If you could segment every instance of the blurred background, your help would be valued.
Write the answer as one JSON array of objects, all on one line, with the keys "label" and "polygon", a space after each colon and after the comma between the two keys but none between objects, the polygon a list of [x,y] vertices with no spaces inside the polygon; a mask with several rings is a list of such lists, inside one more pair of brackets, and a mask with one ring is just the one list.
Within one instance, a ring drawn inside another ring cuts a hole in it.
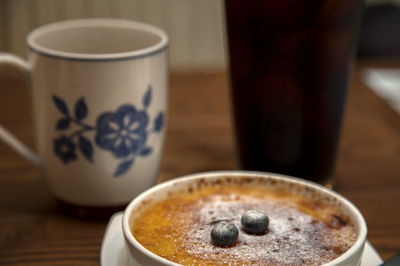
[{"label": "blurred background", "polygon": [[25,37],[30,31],[40,25],[67,19],[84,18],[120,18],[145,22],[158,26],[166,31],[170,38],[170,65],[173,71],[190,71],[195,70],[214,71],[223,69],[225,65],[223,43],[222,10],[222,0],[216,0],[82,0],[0,0],[0,51],[8,51],[24,57],[26,53]]},{"label": "blurred background", "polygon": [[[141,21],[158,26],[166,31],[170,38],[170,65],[172,71],[200,71],[211,72],[225,70],[225,63],[223,19],[223,5],[221,0],[0,0],[0,51],[9,51],[25,58],[26,52],[25,38],[30,31],[40,25],[67,19],[96,17],[119,18]],[[377,55],[399,53],[400,47],[400,10],[400,0],[367,0],[363,26],[360,38],[360,54],[367,55]]]}]

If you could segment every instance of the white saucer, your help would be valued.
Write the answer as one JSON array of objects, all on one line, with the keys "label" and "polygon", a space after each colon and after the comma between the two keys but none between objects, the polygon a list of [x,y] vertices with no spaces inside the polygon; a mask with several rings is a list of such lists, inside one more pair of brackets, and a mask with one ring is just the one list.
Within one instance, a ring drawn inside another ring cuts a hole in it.
[{"label": "white saucer", "polygon": [[[113,266],[117,265],[122,266],[128,266],[127,257],[125,253],[123,232],[122,231],[122,211],[113,215],[110,220],[106,229],[103,239],[101,249],[101,266]],[[361,266],[375,266],[379,265],[383,262],[379,255],[370,243],[367,240],[364,250]]]}]

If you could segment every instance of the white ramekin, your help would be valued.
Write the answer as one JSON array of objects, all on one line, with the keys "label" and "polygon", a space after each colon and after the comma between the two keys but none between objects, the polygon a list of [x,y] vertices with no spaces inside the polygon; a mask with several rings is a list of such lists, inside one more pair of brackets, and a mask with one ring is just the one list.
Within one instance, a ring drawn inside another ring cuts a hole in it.
[{"label": "white ramekin", "polygon": [[326,266],[340,265],[341,266],[351,266],[360,265],[367,234],[367,226],[364,218],[358,209],[348,200],[339,194],[315,183],[297,178],[277,174],[269,173],[242,171],[218,171],[193,174],[174,179],[170,181],[155,186],[144,192],[134,199],[127,207],[123,216],[122,224],[129,264],[130,265],[179,265],[149,251],[140,244],[134,237],[131,232],[132,225],[139,212],[136,210],[145,202],[151,200],[152,202],[160,200],[168,196],[169,193],[192,187],[200,181],[213,183],[217,180],[236,179],[234,178],[266,179],[266,185],[277,186],[283,186],[295,191],[297,193],[304,193],[312,195],[336,205],[343,214],[348,217],[350,221],[355,227],[357,237],[355,242],[352,247],[340,256],[325,265]]}]

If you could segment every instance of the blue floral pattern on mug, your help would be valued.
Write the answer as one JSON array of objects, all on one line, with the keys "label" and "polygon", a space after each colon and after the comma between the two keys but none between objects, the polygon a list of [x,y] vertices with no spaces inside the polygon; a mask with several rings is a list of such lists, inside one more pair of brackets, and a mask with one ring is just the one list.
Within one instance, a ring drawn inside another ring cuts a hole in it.
[{"label": "blue floral pattern on mug", "polygon": [[77,157],[75,151],[75,144],[67,137],[63,135],[60,136],[60,137],[54,140],[55,150],[54,148],[55,153],[59,156],[64,163],[68,163],[70,161],[75,161]]},{"label": "blue floral pattern on mug", "polygon": [[77,149],[89,162],[93,162],[93,154],[94,150],[92,142],[85,134],[90,131],[95,131],[94,143],[101,149],[110,151],[114,157],[122,161],[114,172],[114,176],[117,177],[127,172],[134,163],[136,157],[150,155],[153,149],[146,144],[149,134],[153,133],[157,133],[162,130],[164,122],[164,113],[160,111],[154,119],[152,128],[149,131],[149,118],[147,109],[150,105],[152,98],[152,88],[150,84],[142,100],[143,110],[139,110],[132,105],[128,104],[122,105],[114,112],[108,111],[99,115],[96,121],[96,126],[92,126],[83,122],[88,113],[88,107],[83,97],[78,100],[74,107],[74,115],[71,115],[67,105],[64,100],[57,96],[53,95],[53,101],[57,108],[64,116],[56,123],[56,130],[63,131],[69,128],[72,123],[79,128],[68,136],[63,134],[53,140],[54,152],[65,164],[78,160]]},{"label": "blue floral pattern on mug", "polygon": [[123,105],[115,113],[109,112],[103,113],[97,120],[97,129],[96,142],[99,147],[112,151],[115,157],[122,158],[127,156],[132,153],[136,154],[144,145],[147,138],[147,134],[146,130],[148,122],[148,117],[146,112],[142,111],[137,111],[132,105]]}]

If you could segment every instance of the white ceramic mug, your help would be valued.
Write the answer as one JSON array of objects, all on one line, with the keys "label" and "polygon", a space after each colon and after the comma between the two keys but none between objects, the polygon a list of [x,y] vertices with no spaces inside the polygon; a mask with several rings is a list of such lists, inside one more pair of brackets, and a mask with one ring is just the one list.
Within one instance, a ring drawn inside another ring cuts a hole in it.
[{"label": "white ceramic mug", "polygon": [[[338,208],[350,221],[354,225],[356,233],[356,239],[353,245],[345,252],[335,259],[323,265],[326,266],[353,266],[360,265],[367,234],[367,228],[365,220],[360,212],[352,203],[342,196],[320,185],[301,179],[277,174],[257,172],[241,171],[221,171],[217,172],[213,172],[193,174],[162,183],[147,190],[137,197],[129,204],[124,212],[122,220],[122,230],[124,235],[126,252],[127,253],[129,265],[135,266],[140,265],[151,265],[155,266],[168,265],[181,265],[168,260],[151,252],[139,243],[132,234],[131,229],[136,218],[140,216],[144,204],[149,202],[153,203],[162,200],[175,193],[181,193],[197,186],[195,184],[207,184],[211,186],[217,184],[229,183],[236,179],[254,180],[257,185],[272,189],[276,188],[280,189],[283,187],[301,195],[309,195],[316,199],[329,202]],[[265,181],[260,184],[259,179]]]},{"label": "white ceramic mug", "polygon": [[164,31],[147,24],[125,20],[107,19],[83,19],[58,22],[40,27],[31,32],[27,38],[29,53],[27,62],[11,54],[0,53],[0,69],[13,70],[22,74],[30,86],[33,103],[36,141],[38,154],[32,152],[0,125],[0,138],[41,169],[51,191],[56,198],[64,202],[82,206],[99,207],[116,206],[126,204],[138,194],[154,184],[157,178],[163,146],[166,124],[168,82],[167,67],[167,56],[168,38]]}]

